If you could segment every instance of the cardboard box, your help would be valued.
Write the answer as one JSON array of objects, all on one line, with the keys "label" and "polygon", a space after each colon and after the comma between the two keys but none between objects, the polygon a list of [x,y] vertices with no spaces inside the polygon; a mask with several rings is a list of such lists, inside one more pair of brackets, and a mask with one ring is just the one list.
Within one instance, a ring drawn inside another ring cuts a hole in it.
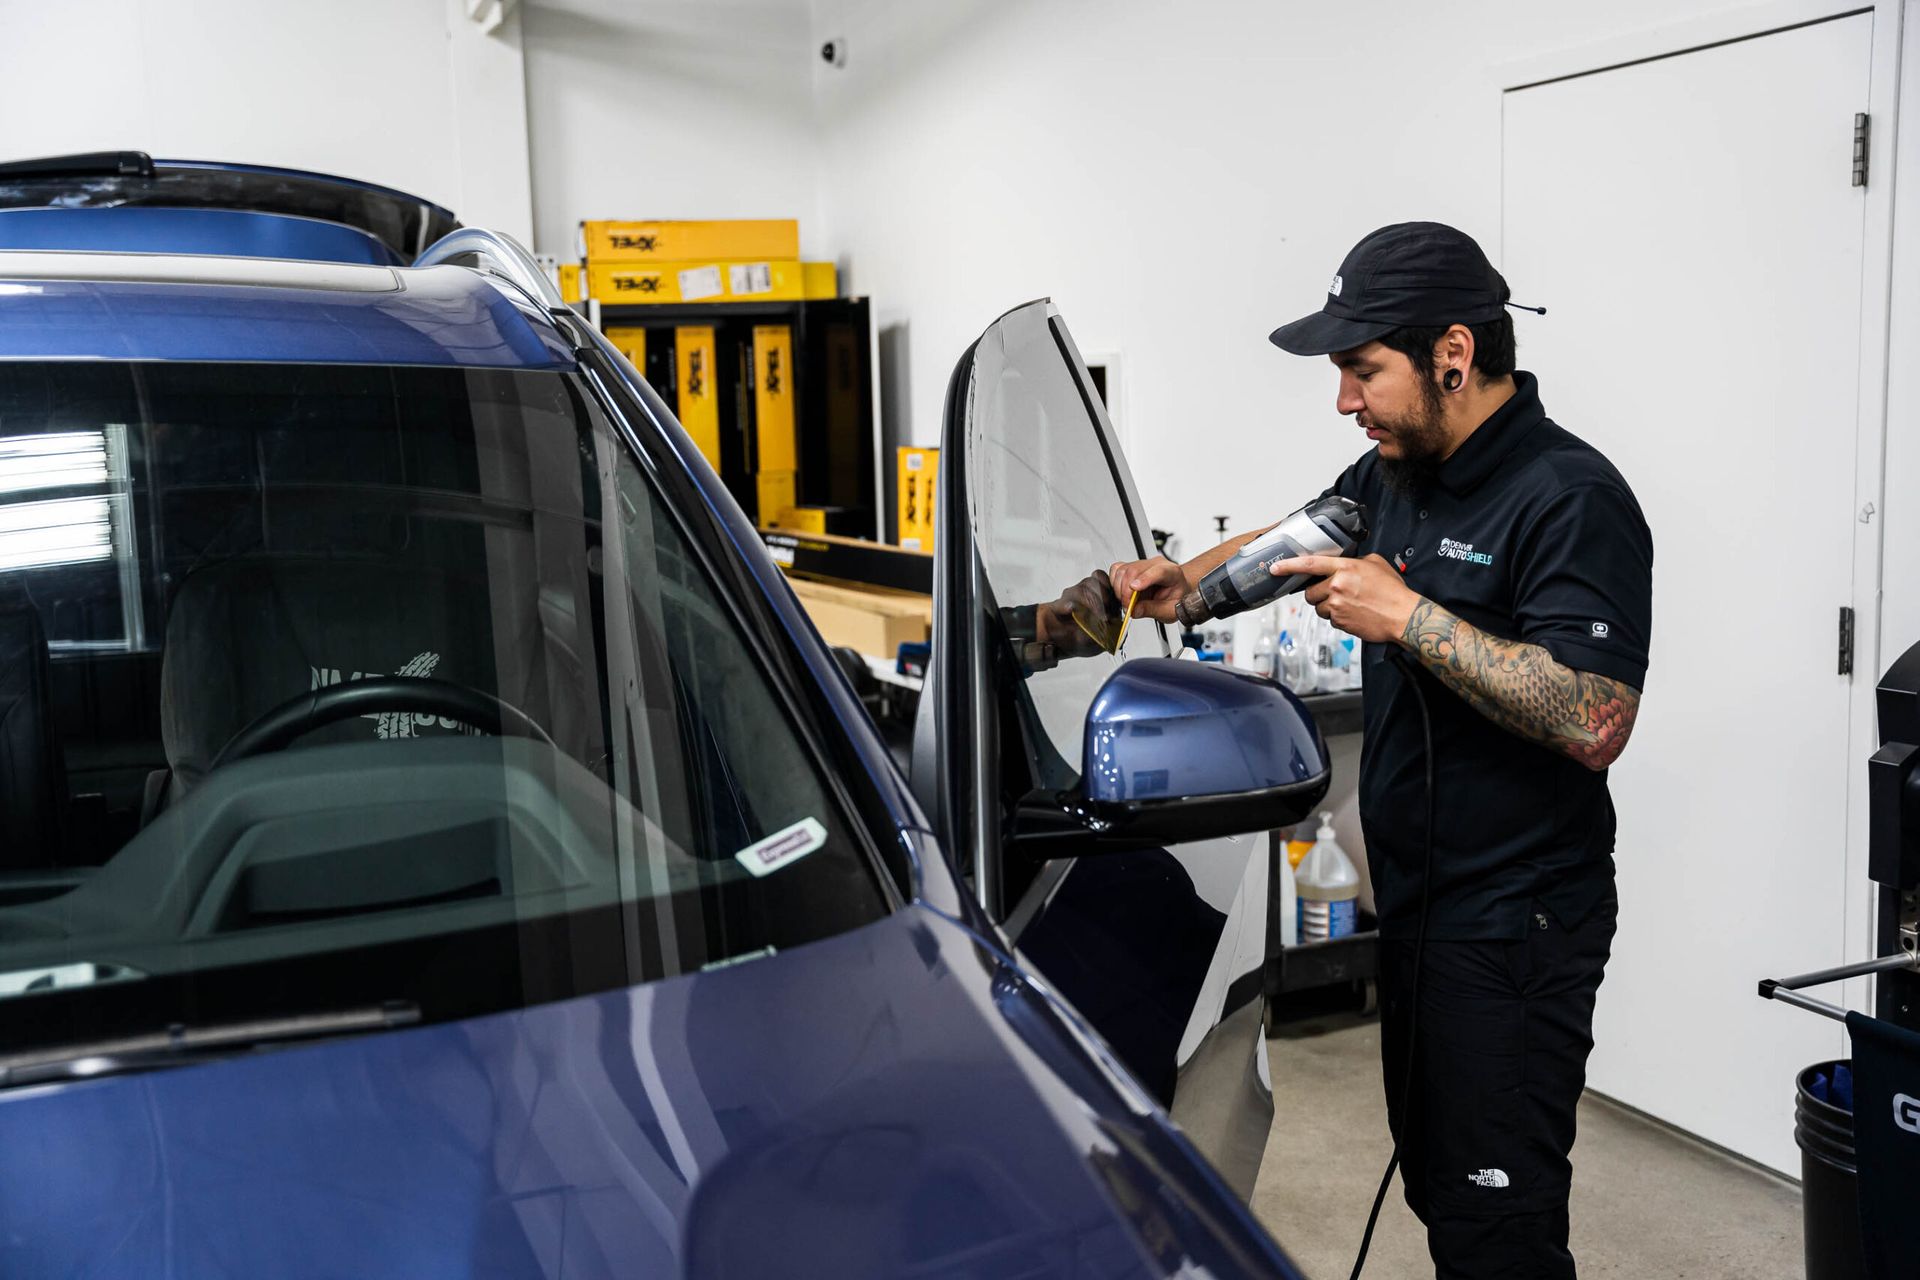
[{"label": "cardboard box", "polygon": [[839,297],[836,263],[831,262],[802,262],[802,277],[803,297],[807,300],[830,300]]},{"label": "cardboard box", "polygon": [[694,260],[651,264],[588,264],[588,282],[590,294],[604,304],[705,303],[800,300],[803,295],[803,272],[799,261]]},{"label": "cardboard box", "polygon": [[675,331],[677,410],[681,423],[708,462],[717,472],[720,468],[719,399],[717,380],[715,332],[712,326],[679,326]]},{"label": "cardboard box", "polygon": [[576,304],[585,300],[583,267],[578,263],[560,263],[558,269],[558,286],[563,300],[569,304]]},{"label": "cardboard box", "polygon": [[647,356],[647,329],[637,326],[609,326],[604,331],[606,339],[645,377]]},{"label": "cardboard box", "polygon": [[586,221],[582,223],[582,252],[589,263],[692,261],[706,259],[799,259],[799,235],[797,219],[693,221],[680,220]]},{"label": "cardboard box", "polygon": [[899,546],[913,550],[932,551],[934,544],[934,522],[939,450],[935,448],[900,447],[897,452],[897,537]]},{"label": "cardboard box", "polygon": [[862,653],[888,659],[894,658],[901,643],[926,642],[930,635],[933,605],[931,596],[828,584],[792,577],[789,582],[817,629],[830,645],[845,645]]}]

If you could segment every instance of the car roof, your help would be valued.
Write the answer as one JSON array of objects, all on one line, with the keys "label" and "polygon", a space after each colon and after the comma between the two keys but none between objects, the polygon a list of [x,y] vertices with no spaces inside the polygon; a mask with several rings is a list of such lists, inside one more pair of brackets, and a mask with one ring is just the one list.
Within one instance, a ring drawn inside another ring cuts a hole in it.
[{"label": "car roof", "polygon": [[321,219],[245,210],[114,206],[100,207],[0,208],[0,250],[130,252],[263,257],[401,266],[410,260],[397,254],[378,237],[354,227]]},{"label": "car roof", "polygon": [[206,255],[0,251],[0,359],[88,359],[337,363],[547,369],[574,368],[572,349],[539,302],[492,275],[454,264],[420,268]]}]

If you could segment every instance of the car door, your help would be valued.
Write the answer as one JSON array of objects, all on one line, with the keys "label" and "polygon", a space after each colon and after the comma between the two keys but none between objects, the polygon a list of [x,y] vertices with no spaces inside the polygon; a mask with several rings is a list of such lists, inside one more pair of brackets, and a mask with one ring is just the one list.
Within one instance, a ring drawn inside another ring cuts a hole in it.
[{"label": "car door", "polygon": [[1075,1007],[1244,1195],[1251,1190],[1271,1115],[1260,985],[1268,891],[1266,839],[1253,834],[1120,852],[1051,857],[1049,824],[1022,798],[1066,795],[1078,787],[1086,715],[1105,681],[1123,661],[1176,653],[1162,625],[1136,619],[1111,651],[1112,629],[1095,616],[1071,618],[1063,601],[1106,601],[1109,622],[1121,612],[1103,578],[1108,565],[1149,555],[1148,524],[1109,420],[1065,324],[1049,301],[1017,307],[993,323],[960,359],[948,391],[937,512],[934,657],[915,735],[914,785],[979,899],[1024,960]]}]

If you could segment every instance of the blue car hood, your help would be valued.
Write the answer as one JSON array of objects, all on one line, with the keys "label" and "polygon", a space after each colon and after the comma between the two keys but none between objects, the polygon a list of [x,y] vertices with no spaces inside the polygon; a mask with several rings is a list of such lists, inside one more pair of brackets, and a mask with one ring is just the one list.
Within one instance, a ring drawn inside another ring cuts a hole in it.
[{"label": "blue car hood", "polygon": [[192,1067],[0,1094],[0,1274],[12,1276],[488,1278],[731,1277],[1293,1275],[1279,1252],[1162,1118],[1131,1103],[1031,983],[953,923],[914,907],[851,934],[709,972],[503,1014]]}]

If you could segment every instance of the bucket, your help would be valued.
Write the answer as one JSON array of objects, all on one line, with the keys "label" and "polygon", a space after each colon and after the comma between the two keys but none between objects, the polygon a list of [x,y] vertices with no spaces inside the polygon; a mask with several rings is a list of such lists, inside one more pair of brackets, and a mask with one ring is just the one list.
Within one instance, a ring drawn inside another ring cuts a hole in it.
[{"label": "bucket", "polygon": [[1805,1265],[1807,1280],[1861,1280],[1865,1277],[1853,1132],[1851,1070],[1850,1059],[1810,1065],[1797,1076],[1795,1139],[1801,1153]]}]

